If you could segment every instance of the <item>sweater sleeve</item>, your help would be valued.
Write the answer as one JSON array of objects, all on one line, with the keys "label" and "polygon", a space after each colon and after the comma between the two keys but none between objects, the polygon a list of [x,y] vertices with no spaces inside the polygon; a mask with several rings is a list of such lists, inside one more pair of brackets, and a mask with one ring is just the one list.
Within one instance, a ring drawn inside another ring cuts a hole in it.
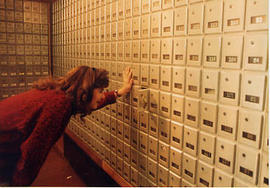
[{"label": "sweater sleeve", "polygon": [[97,109],[99,109],[107,105],[112,104],[116,102],[116,97],[114,93],[114,91],[109,91],[111,92],[104,92],[105,97],[104,98],[104,99],[99,105]]},{"label": "sweater sleeve", "polygon": [[20,148],[21,150],[21,157],[18,161],[12,180],[12,186],[24,186],[31,185],[34,180],[35,179],[51,148],[56,142],[60,137],[64,130],[70,118],[70,104],[65,104],[64,101],[58,101],[53,104],[49,104],[44,107],[37,121],[34,129],[30,136],[23,142]]}]

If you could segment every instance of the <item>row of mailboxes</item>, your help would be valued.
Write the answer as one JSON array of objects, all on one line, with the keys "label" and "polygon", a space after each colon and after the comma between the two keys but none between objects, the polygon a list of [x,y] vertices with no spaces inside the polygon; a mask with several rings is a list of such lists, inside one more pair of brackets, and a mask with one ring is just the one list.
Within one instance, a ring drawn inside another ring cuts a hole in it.
[{"label": "row of mailboxes", "polygon": [[[94,121],[101,124],[108,132],[138,149],[140,148],[143,153],[147,154],[148,143],[148,139],[151,140],[149,135],[155,139],[156,138],[178,149],[182,149],[195,157],[198,153],[201,158],[209,163],[214,163],[214,152],[219,148],[215,148],[216,143],[216,139],[214,135],[204,132],[202,128],[200,133],[197,129],[172,121],[171,122],[163,118],[157,118],[153,113],[145,119],[140,119],[140,127],[137,127],[132,124],[131,125],[102,113],[100,115],[100,122]],[[259,113],[255,118],[250,118],[250,114],[240,113],[241,122],[239,123],[237,139],[239,143],[257,148],[262,148],[266,152],[269,147],[268,142],[267,124],[264,125],[264,130],[262,130],[262,117]],[[226,135],[232,130],[236,131],[236,126],[234,129],[224,128],[226,125],[221,124],[218,131],[218,139],[232,139],[235,137]],[[94,133],[97,131],[90,125],[92,132]],[[145,117],[144,116],[142,114],[140,114],[141,118]],[[257,120],[259,124],[253,122]],[[232,152],[234,150],[230,148]]]},{"label": "row of mailboxes", "polygon": [[2,20],[12,22],[22,22],[38,24],[47,24],[48,22],[48,17],[47,13],[45,14],[36,13],[28,12],[15,11],[11,10],[6,10],[0,9],[0,13],[1,19],[0,18],[1,22]]},{"label": "row of mailboxes", "polygon": [[[231,1],[221,1],[217,0],[203,3],[201,2],[180,7],[173,10],[163,10],[159,13],[160,9],[152,7],[151,22],[143,23],[147,27],[151,28],[151,36],[158,36],[162,33],[163,36],[171,36],[174,30],[175,34],[186,34],[188,29],[190,34],[200,34],[203,32],[203,28],[206,33],[214,33],[221,32],[223,28],[224,32],[242,31],[244,28],[244,21],[246,24],[246,28],[250,30],[267,29],[267,1],[263,1],[254,3],[250,2],[245,3],[243,0]],[[137,11],[133,11],[133,18],[131,18],[132,11],[129,3],[126,11],[124,10],[123,1],[120,0],[97,8],[93,10],[81,12],[73,11],[72,6],[69,6],[53,14],[53,24],[64,22],[68,20],[71,20],[65,24],[72,26],[66,29],[74,28],[72,29],[83,28],[89,26],[93,26],[113,22],[118,22],[135,19],[139,16],[149,13],[149,10],[141,12],[141,6],[140,1],[133,1],[137,6],[133,8]],[[140,23],[131,25],[127,21],[126,25],[131,28],[131,26],[140,28]],[[161,0],[156,0],[153,5],[157,4],[161,5]],[[171,8],[172,7],[168,7],[164,9]],[[143,6],[147,6],[145,3]]]},{"label": "row of mailboxes", "polygon": [[0,44],[0,54],[3,55],[8,55],[12,56],[17,55],[25,55],[29,56],[34,55],[40,56],[38,55],[44,56],[48,56],[49,52],[49,50],[48,45],[32,45],[26,44],[28,45],[21,44],[23,45],[7,44]]},{"label": "row of mailboxes", "polygon": [[[119,116],[120,120],[125,119],[123,112],[123,109],[127,110],[131,104],[132,108],[124,113],[134,110],[133,114],[138,111],[145,110],[158,114],[166,118],[170,118],[173,120],[180,122],[184,122],[189,125],[197,128],[199,124],[203,125],[203,124],[207,125],[206,119],[210,123],[209,130],[211,126],[212,131],[210,132],[215,132],[217,121],[217,117],[220,118],[220,121],[225,118],[231,118],[232,125],[237,121],[238,103],[234,106],[226,106],[226,105],[231,105],[231,103],[223,102],[219,104],[205,100],[194,98],[177,94],[172,94],[168,92],[161,91],[153,89],[139,89],[140,87],[134,86],[133,90],[130,95],[124,97],[118,103],[111,105],[111,109],[107,111],[111,111],[111,115],[115,117]],[[257,102],[249,101],[249,97],[248,92],[242,94],[244,98],[242,102],[241,106],[249,108],[258,110],[262,110],[264,108],[256,108],[250,104]],[[229,115],[225,116],[220,113],[223,111],[228,112]],[[231,110],[237,113],[229,113],[230,109]],[[117,115],[117,109],[121,113]],[[114,87],[111,88],[113,91]]]},{"label": "row of mailboxes", "polygon": [[[183,129],[176,125],[181,122],[190,127],[195,127],[195,131],[199,128],[204,131],[226,138],[226,139],[237,140],[242,143],[258,148],[262,147],[267,148],[267,140],[262,139],[263,132],[265,132],[268,121],[267,115],[261,112],[235,107],[223,105],[218,105],[213,103],[176,95],[173,95],[172,100],[180,101],[171,107],[167,99],[163,102],[160,100],[155,101],[150,99],[148,103],[145,97],[140,97],[128,104],[124,102],[119,101],[116,103],[106,107],[99,113],[94,111],[91,115],[92,117],[96,117],[103,120],[103,124],[109,129],[113,122],[115,128],[118,121],[119,122],[130,125],[135,128],[143,131],[153,136],[163,138],[165,142],[169,143],[170,131],[174,131],[170,127],[174,126],[174,129],[180,130]],[[142,105],[146,104],[150,106],[138,106],[140,100],[144,100]],[[166,117],[166,112],[168,110],[169,114]],[[99,123],[95,118],[91,119]],[[145,111],[148,107],[150,111]],[[129,105],[133,103],[133,107]]]},{"label": "row of mailboxes", "polygon": [[19,11],[33,12],[34,13],[47,14],[48,8],[48,3],[35,1],[27,0],[26,1],[20,0],[1,0],[0,3],[0,9],[14,10]]},{"label": "row of mailboxes", "polygon": [[36,24],[21,22],[10,22],[0,21],[0,32],[3,33],[18,33],[33,34],[37,34],[48,35],[49,31],[48,32],[49,28],[48,24]]},{"label": "row of mailboxes", "polygon": [[[138,88],[140,84],[144,88],[150,88],[149,92],[150,98],[150,105],[149,109],[155,112],[159,111],[157,103],[164,99],[167,100],[165,105],[173,105],[175,100],[171,98],[178,94],[183,95],[185,94],[188,97],[197,98],[202,97],[202,99],[209,101],[218,102],[229,105],[236,106],[240,105],[244,107],[259,110],[268,109],[263,105],[267,105],[266,92],[266,86],[267,80],[266,75],[261,73],[248,71],[242,72],[231,70],[220,70],[206,69],[191,67],[182,67],[140,64],[120,63],[96,62],[98,63],[97,68],[106,68],[110,73],[110,82],[112,89],[117,89],[118,86],[121,86],[122,76],[122,72],[128,65],[133,71],[134,88]],[[154,99],[156,109],[152,108],[151,104]],[[170,112],[169,111],[165,117],[169,117]],[[130,100],[126,102],[130,104]],[[136,100],[136,97],[131,100]],[[138,89],[134,89],[135,92]],[[136,101],[132,104],[134,105]]]},{"label": "row of mailboxes", "polygon": [[[179,150],[160,141],[149,135],[149,154],[145,153],[140,148],[145,148],[141,146],[138,150],[131,145],[118,139],[118,137],[112,135],[107,131],[103,130],[104,134],[108,135],[104,137],[109,137],[108,141],[97,140],[93,138],[90,140],[96,140],[96,145],[103,145],[104,149],[100,148],[97,149],[101,155],[105,155],[103,149],[108,150],[112,153],[110,157],[103,156],[107,162],[109,161],[111,165],[115,168],[117,172],[133,184],[137,185],[138,179],[132,176],[129,171],[130,167],[134,172],[139,172],[150,180],[155,184],[164,186],[169,185],[169,171],[174,175],[174,178],[181,177],[191,184],[201,186],[232,186],[233,180],[233,176],[229,174],[235,173],[236,177],[246,181],[253,185],[259,183],[259,185],[267,185],[268,181],[268,159],[267,154],[260,155],[256,150],[251,152],[251,148],[245,147],[223,139],[217,139],[215,160],[216,168],[211,165],[212,163],[199,156],[199,159],[192,155],[183,148],[183,150]],[[88,137],[95,137],[96,134],[92,135],[85,130],[77,130],[80,129],[78,125],[74,124],[68,126],[85,141],[89,143]],[[205,148],[201,149],[202,153],[207,156],[215,155],[213,153],[207,152]],[[207,146],[207,144],[202,143],[202,145]],[[235,183],[238,183],[237,179],[235,179]],[[101,147],[99,146],[90,145],[96,147]],[[202,138],[205,138],[203,134]]]},{"label": "row of mailboxes", "polygon": [[[159,95],[161,99],[166,98],[171,98],[171,92],[182,95],[186,94],[186,96],[198,98],[201,97],[206,100],[216,102],[219,100],[220,103],[236,106],[240,105],[244,107],[260,110],[264,109],[265,100],[266,76],[262,74],[250,72],[245,72],[241,76],[241,73],[237,71],[218,71],[210,69],[190,68],[163,66],[152,66],[148,67],[143,65],[131,65],[131,69],[133,70],[133,76],[134,84],[139,84],[142,86],[134,86],[134,95],[138,87],[150,88],[150,103],[152,98],[154,100],[159,101]],[[112,78],[111,85],[115,85],[117,82],[122,81],[122,68],[119,72],[112,67],[110,79]],[[167,100],[168,105],[172,104],[170,100]],[[126,66],[122,64],[121,67]]]},{"label": "row of mailboxes", "polygon": [[54,48],[55,56],[75,57],[88,58],[100,60],[113,60],[112,65],[116,60],[121,61],[137,63],[166,64],[182,65],[211,67],[216,68],[220,67],[228,69],[239,69],[243,67],[247,70],[253,70],[262,71],[266,69],[267,65],[267,43],[265,42],[267,39],[267,33],[253,33],[248,35],[244,39],[243,35],[236,34],[234,35],[215,36],[180,38],[174,38],[143,40],[137,40],[121,42],[86,43],[85,39],[83,44],[56,46]]},{"label": "row of mailboxes", "polygon": [[6,40],[5,37],[1,38],[1,42],[9,44],[16,44],[18,45],[25,44],[44,45],[48,45],[48,35],[30,34],[26,34],[20,33],[16,34],[12,33],[8,33],[7,35],[6,33]]}]

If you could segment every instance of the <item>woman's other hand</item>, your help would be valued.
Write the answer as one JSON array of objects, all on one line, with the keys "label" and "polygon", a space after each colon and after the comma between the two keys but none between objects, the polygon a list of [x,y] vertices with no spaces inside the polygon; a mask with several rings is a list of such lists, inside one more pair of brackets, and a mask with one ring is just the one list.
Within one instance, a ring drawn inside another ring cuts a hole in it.
[{"label": "woman's other hand", "polygon": [[118,94],[121,96],[125,95],[130,92],[131,89],[133,84],[133,80],[132,78],[133,74],[131,69],[132,68],[128,67],[127,68],[126,67],[124,71],[123,69],[123,86],[118,90]]}]

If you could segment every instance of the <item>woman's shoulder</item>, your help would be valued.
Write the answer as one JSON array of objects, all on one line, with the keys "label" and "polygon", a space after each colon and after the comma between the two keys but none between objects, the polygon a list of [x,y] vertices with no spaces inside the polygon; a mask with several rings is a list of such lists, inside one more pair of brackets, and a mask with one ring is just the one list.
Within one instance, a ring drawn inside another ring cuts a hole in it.
[{"label": "woman's shoulder", "polygon": [[35,92],[39,93],[44,101],[45,102],[57,104],[63,104],[61,103],[67,104],[71,103],[71,101],[69,97],[68,98],[64,91],[56,89],[52,89],[50,90],[36,90]]}]

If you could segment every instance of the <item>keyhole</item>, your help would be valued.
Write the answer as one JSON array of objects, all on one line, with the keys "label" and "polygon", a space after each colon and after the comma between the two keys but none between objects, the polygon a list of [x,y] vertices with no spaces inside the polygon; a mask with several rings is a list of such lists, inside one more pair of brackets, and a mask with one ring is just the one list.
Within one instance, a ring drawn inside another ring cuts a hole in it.
[{"label": "keyhole", "polygon": [[225,81],[228,82],[230,80],[227,78],[225,78]]},{"label": "keyhole", "polygon": [[234,6],[230,5],[229,8],[232,8]]},{"label": "keyhole", "polygon": [[251,84],[253,82],[250,80],[248,80],[248,84]]},{"label": "keyhole", "polygon": [[204,168],[202,166],[201,170],[204,171]]},{"label": "keyhole", "polygon": [[206,76],[207,79],[209,79],[209,76]]},{"label": "keyhole", "polygon": [[187,132],[187,135],[190,135],[190,132]]},{"label": "keyhole", "polygon": [[224,147],[225,146],[221,145],[221,149],[224,149]]},{"label": "keyhole", "polygon": [[192,41],[191,46],[193,46],[193,42]]},{"label": "keyhole", "polygon": [[222,178],[223,177],[219,176],[219,180],[222,181]]},{"label": "keyhole", "polygon": [[211,43],[208,43],[208,46],[211,46]]},{"label": "keyhole", "polygon": [[253,4],[256,5],[256,1],[254,1]]},{"label": "keyhole", "polygon": [[174,130],[176,130],[176,127],[173,127]]},{"label": "keyhole", "polygon": [[245,159],[246,156],[245,153],[242,153],[242,155]]},{"label": "keyhole", "polygon": [[254,45],[254,41],[249,42],[252,44],[250,45]]},{"label": "keyhole", "polygon": [[204,109],[206,112],[208,110],[206,106]]},{"label": "keyhole", "polygon": [[223,115],[226,116],[227,115],[226,112],[223,112]]},{"label": "keyhole", "polygon": [[229,42],[226,44],[229,46],[232,44]]},{"label": "keyhole", "polygon": [[204,143],[206,140],[204,137],[203,139]]},{"label": "keyhole", "polygon": [[248,118],[245,118],[245,121],[248,122]]},{"label": "keyhole", "polygon": [[209,12],[212,12],[212,9],[209,9]]}]

